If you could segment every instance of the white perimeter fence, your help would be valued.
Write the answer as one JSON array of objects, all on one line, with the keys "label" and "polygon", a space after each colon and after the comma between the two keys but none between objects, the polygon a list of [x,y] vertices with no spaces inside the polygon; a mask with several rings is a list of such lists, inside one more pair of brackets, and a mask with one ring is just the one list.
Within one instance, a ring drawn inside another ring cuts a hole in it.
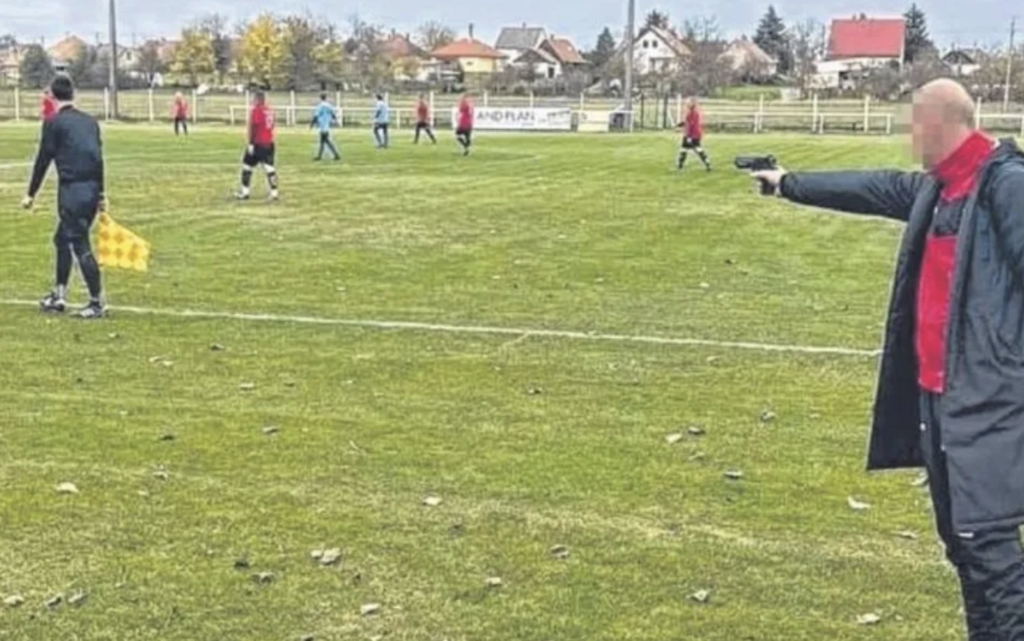
[{"label": "white perimeter fence", "polygon": [[[756,133],[778,131],[799,131],[815,133],[863,133],[889,135],[899,131],[905,105],[874,101],[869,98],[861,100],[820,100],[815,96],[808,100],[787,102],[762,100],[754,102],[706,100],[702,103],[706,130]],[[632,120],[623,111],[617,119],[613,114],[621,109],[621,101],[581,95],[577,98],[566,97],[490,95],[486,92],[475,98],[476,105],[492,111],[501,110],[527,120],[532,113],[570,110],[572,125],[565,130],[594,131],[608,130],[603,123],[612,123],[612,129],[672,129],[684,103],[683,97],[647,98],[635,101]],[[190,103],[190,119],[195,123],[244,124],[248,109],[248,96],[241,94],[200,94],[193,91],[187,97]],[[120,120],[153,123],[170,121],[173,92],[161,90],[130,90],[119,92],[118,116]],[[271,92],[268,97],[283,126],[307,126],[320,96],[316,93]],[[0,89],[0,120],[29,121],[38,119],[39,92],[15,89]],[[339,121],[343,127],[367,126],[372,121],[373,96],[329,93],[338,110]],[[987,130],[1024,136],[1024,112],[1005,113],[979,100],[976,106],[977,125]],[[416,121],[415,95],[385,96],[390,106],[391,125],[397,128],[413,127]],[[109,91],[80,91],[77,102],[78,106],[102,119],[113,120],[113,106]],[[429,94],[433,123],[439,127],[451,127],[457,96],[450,94]],[[495,128],[529,130],[530,126],[506,127]],[[602,126],[591,126],[602,119]]]}]

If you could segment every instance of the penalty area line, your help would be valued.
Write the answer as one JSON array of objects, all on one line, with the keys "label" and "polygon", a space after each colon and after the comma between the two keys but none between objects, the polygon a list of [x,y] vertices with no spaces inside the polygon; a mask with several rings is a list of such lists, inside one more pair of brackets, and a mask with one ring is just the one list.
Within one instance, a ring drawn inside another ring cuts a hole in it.
[{"label": "penalty area line", "polygon": [[[409,321],[335,318],[318,316],[180,309],[154,308],[127,306],[110,306],[110,312],[185,319],[222,320],[244,322],[330,326],[383,330],[474,335],[486,335],[528,338],[543,338],[576,341],[629,343],[687,347],[705,347],[765,352],[858,357],[877,357],[881,351],[838,347],[779,344],[739,341],[727,341],[706,339],[546,329],[538,329],[474,325],[464,325]],[[0,305],[22,307],[36,307],[38,303],[25,300],[8,299],[0,301]]]}]

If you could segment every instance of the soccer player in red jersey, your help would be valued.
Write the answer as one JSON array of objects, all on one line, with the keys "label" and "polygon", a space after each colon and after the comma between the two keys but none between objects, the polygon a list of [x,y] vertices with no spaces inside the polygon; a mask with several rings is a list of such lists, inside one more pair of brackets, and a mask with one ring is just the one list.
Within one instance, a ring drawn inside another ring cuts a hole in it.
[{"label": "soccer player in red jersey", "polygon": [[188,135],[188,120],[189,106],[187,101],[180,92],[175,94],[172,109],[172,116],[174,124],[175,135]]},{"label": "soccer player in red jersey", "polygon": [[684,135],[677,163],[677,169],[683,170],[689,150],[694,150],[704,165],[707,171],[711,172],[711,165],[709,157],[702,147],[702,137],[703,129],[701,112],[696,98],[691,98],[688,103],[684,119],[677,126],[684,131]]},{"label": "soccer player in red jersey", "polygon": [[421,132],[425,132],[434,145],[437,141],[432,129],[430,108],[424,95],[420,93],[416,107],[417,121],[415,132],[414,144],[418,144],[420,139]]},{"label": "soccer player in red jersey", "polygon": [[253,104],[249,116],[248,139],[241,175],[241,184],[236,198],[246,201],[250,195],[250,187],[253,172],[257,165],[262,165],[265,172],[269,189],[269,199],[274,200],[278,199],[278,179],[275,166],[275,115],[267,103],[265,93],[258,90],[253,94]]},{"label": "soccer player in red jersey", "polygon": [[44,92],[42,97],[40,111],[40,117],[44,122],[48,122],[54,118],[58,111],[58,103],[52,94],[51,90],[48,87]]},{"label": "soccer player in red jersey", "polygon": [[462,97],[458,106],[456,137],[458,142],[463,148],[465,157],[469,155],[472,142],[472,133],[474,121],[474,115],[473,106],[468,93],[462,95]]}]

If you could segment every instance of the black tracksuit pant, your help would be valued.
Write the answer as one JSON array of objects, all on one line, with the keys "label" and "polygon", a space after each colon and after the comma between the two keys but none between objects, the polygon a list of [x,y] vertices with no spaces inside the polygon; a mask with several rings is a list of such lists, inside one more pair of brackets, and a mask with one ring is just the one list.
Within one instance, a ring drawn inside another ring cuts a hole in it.
[{"label": "black tracksuit pant", "polygon": [[1024,641],[1024,553],[1021,546],[1019,529],[1015,527],[969,532],[956,532],[953,527],[947,462],[942,443],[938,406],[940,397],[923,392],[921,396],[922,444],[938,532],[946,548],[947,557],[956,569],[961,585],[969,641]]}]

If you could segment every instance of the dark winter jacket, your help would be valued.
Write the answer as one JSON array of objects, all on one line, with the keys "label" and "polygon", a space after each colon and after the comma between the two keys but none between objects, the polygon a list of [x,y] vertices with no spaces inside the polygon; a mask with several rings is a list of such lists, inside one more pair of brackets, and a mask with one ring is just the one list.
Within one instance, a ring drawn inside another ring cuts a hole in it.
[{"label": "dark winter jacket", "polygon": [[[1012,141],[1006,140],[994,151],[966,205],[957,240],[956,266],[952,284],[946,345],[946,390],[940,401],[942,443],[947,455],[953,520],[958,532],[1024,524],[1024,152]],[[914,339],[917,289],[926,237],[942,186],[928,174],[896,171],[793,173],[784,176],[779,193],[793,202],[840,211],[886,217],[907,223],[898,255],[883,351],[868,456],[868,469],[874,470],[921,466],[918,371]]]}]

